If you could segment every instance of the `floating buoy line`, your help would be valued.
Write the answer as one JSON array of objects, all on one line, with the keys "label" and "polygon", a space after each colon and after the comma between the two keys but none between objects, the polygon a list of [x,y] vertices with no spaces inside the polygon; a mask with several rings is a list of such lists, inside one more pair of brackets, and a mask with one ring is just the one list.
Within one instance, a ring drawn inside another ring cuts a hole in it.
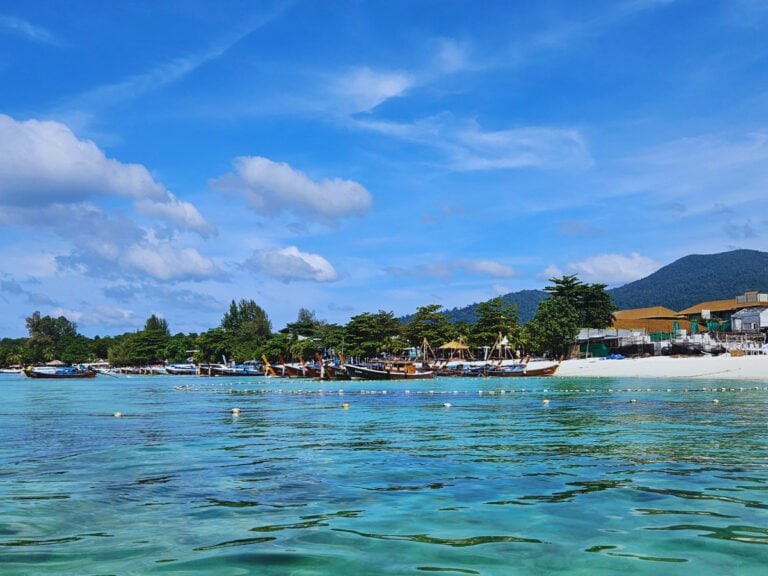
[{"label": "floating buoy line", "polygon": [[[442,397],[447,396],[502,396],[547,395],[541,402],[546,405],[554,401],[552,397],[585,394],[615,395],[630,394],[636,395],[649,394],[727,393],[750,392],[768,392],[768,386],[735,386],[726,387],[720,386],[688,388],[629,387],[623,388],[529,388],[507,389],[462,389],[444,390],[378,389],[280,388],[236,387],[231,383],[224,382],[202,385],[194,385],[174,386],[175,391],[190,393],[212,393],[238,395],[322,396],[413,396],[417,397],[432,396]],[[719,399],[713,399],[712,403],[719,403]],[[632,398],[631,402],[636,402],[638,398]],[[443,403],[447,408],[452,404]]]}]

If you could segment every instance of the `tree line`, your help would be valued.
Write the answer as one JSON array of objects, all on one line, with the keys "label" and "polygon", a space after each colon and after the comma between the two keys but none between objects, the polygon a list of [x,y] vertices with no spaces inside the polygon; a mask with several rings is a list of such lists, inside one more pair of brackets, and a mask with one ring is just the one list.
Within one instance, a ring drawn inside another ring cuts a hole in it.
[{"label": "tree line", "polygon": [[395,317],[393,312],[363,313],[352,317],[346,325],[333,324],[317,318],[313,311],[303,308],[299,310],[297,320],[274,332],[267,314],[254,300],[233,301],[218,326],[201,333],[171,334],[166,320],[154,314],[147,319],[143,329],[114,336],[88,338],[78,333],[76,324],[63,316],[55,318],[35,312],[26,319],[28,338],[0,339],[0,365],[6,366],[42,363],[57,360],[70,364],[106,360],[114,366],[138,366],[169,362],[182,362],[191,357],[198,363],[229,361],[242,362],[266,357],[272,360],[313,359],[318,353],[326,356],[339,355],[373,358],[386,354],[397,355],[404,349],[420,347],[425,338],[435,349],[444,343],[460,338],[472,349],[493,345],[499,334],[506,336],[508,347],[524,354],[548,355],[558,357],[567,353],[580,328],[605,328],[611,326],[616,308],[604,284],[589,284],[580,282],[575,274],[550,279],[551,285],[544,288],[550,295],[541,302],[533,320],[520,325],[516,307],[499,297],[477,305],[475,322],[451,322],[438,304],[422,305],[405,323]]}]

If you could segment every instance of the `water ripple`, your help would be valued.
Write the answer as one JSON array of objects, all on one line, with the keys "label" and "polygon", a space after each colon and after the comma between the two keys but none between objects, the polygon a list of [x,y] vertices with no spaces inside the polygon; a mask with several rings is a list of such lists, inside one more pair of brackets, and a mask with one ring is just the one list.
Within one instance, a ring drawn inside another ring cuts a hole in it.
[{"label": "water ripple", "polygon": [[352,530],[335,528],[334,531],[354,534],[362,537],[380,540],[403,541],[440,545],[454,547],[467,547],[493,543],[533,543],[540,544],[544,542],[538,539],[510,536],[478,536],[466,538],[439,538],[430,536],[425,534],[403,535],[395,535],[368,533]]},{"label": "water ripple", "polygon": [[647,530],[660,531],[664,530],[675,531],[681,530],[686,532],[687,530],[705,532],[699,536],[724,540],[754,544],[768,544],[768,529],[753,526],[733,525],[722,527],[713,527],[702,525],[690,525],[683,524],[664,527],[656,527],[646,528]]}]

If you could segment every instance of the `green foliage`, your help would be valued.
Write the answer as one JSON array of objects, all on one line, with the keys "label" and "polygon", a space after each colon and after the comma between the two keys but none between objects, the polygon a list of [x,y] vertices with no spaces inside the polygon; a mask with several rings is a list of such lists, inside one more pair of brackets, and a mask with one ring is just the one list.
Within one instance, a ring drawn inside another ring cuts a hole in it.
[{"label": "green foliage", "polygon": [[567,354],[581,327],[602,328],[610,326],[613,321],[613,312],[616,308],[603,284],[586,284],[579,281],[576,275],[567,275],[560,278],[550,278],[551,285],[544,288],[551,296],[542,302],[534,318],[526,327],[527,336],[532,347],[540,353],[548,353],[556,357]]},{"label": "green foliage", "polygon": [[[74,340],[78,337],[76,325],[63,316],[56,318],[49,316],[41,316],[40,311],[35,311],[32,315],[26,318],[26,324],[29,335],[26,345],[29,353],[27,358],[33,363],[61,359],[65,350],[69,349],[73,354],[76,347]],[[80,358],[79,361],[87,360],[89,354],[87,351],[84,358]]]},{"label": "green foliage", "polygon": [[10,338],[3,338],[0,342],[0,366],[22,365],[29,363],[28,355],[28,350],[26,344],[27,339],[23,338],[12,339]]},{"label": "green foliage", "polygon": [[425,337],[431,345],[438,346],[450,340],[452,333],[452,329],[447,318],[440,310],[443,306],[436,304],[432,304],[425,306],[419,307],[417,311],[403,327],[402,333],[408,345],[416,347],[420,346]]},{"label": "green foliage", "polygon": [[[470,342],[473,347],[489,346],[493,344],[500,333],[508,337],[517,328],[517,308],[514,304],[510,304],[500,297],[496,297],[489,301],[478,304],[476,308],[477,320],[471,328],[470,333]],[[510,345],[514,345],[514,342],[510,341]]]},{"label": "green foliage", "polygon": [[108,350],[108,360],[111,365],[117,367],[140,365],[141,361],[135,353],[136,347],[135,342],[137,339],[137,333],[127,333],[114,338]]},{"label": "green foliage", "polygon": [[221,324],[224,337],[223,348],[219,352],[218,359],[211,358],[207,361],[221,361],[222,357],[240,362],[258,358],[261,354],[265,344],[271,335],[271,324],[265,311],[252,300],[241,299],[239,303],[231,302],[229,311],[224,315]]},{"label": "green foliage", "polygon": [[197,349],[196,340],[197,342],[197,334],[192,334],[186,335],[182,333],[177,333],[170,338],[166,346],[165,360],[172,363],[183,362]]},{"label": "green foliage", "polygon": [[195,360],[199,362],[210,363],[220,362],[223,356],[228,352],[227,339],[224,329],[220,327],[212,329],[200,334],[195,340]]},{"label": "green foliage", "polygon": [[345,355],[352,356],[374,357],[384,353],[393,353],[407,347],[407,342],[402,336],[402,326],[392,312],[379,311],[377,314],[365,313],[352,317],[346,328]]},{"label": "green foliage", "polygon": [[571,344],[575,340],[580,328],[579,323],[580,315],[573,303],[566,298],[554,296],[540,303],[539,309],[533,319],[526,327],[529,334],[530,344],[533,350],[541,354],[549,354],[554,357],[566,355]]},{"label": "green foliage", "polygon": [[609,327],[613,324],[613,312],[617,309],[610,296],[605,290],[606,284],[586,284],[579,281],[576,275],[567,275],[560,278],[551,278],[552,285],[544,289],[551,294],[551,298],[568,301],[579,314],[578,327],[603,329]]}]

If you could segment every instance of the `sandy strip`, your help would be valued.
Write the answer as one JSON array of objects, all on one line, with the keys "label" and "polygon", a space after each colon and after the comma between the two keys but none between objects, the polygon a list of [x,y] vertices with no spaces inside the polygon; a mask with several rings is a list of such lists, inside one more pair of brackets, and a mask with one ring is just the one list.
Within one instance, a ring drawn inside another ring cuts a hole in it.
[{"label": "sandy strip", "polygon": [[629,377],[652,378],[688,378],[768,381],[768,355],[734,356],[724,354],[717,356],[670,357],[666,356],[632,359],[610,360],[603,359],[567,360],[562,362],[555,377]]}]

